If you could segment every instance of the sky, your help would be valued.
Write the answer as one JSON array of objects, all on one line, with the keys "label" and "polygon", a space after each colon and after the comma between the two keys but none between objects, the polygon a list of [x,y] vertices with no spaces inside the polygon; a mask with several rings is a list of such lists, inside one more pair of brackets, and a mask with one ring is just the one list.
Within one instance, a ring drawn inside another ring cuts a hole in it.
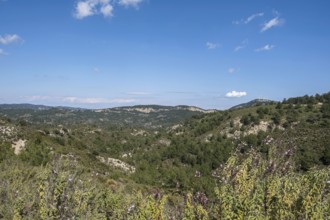
[{"label": "sky", "polygon": [[223,109],[258,98],[265,98],[279,101],[291,97],[320,94],[330,91],[330,0],[324,0],[190,0],[0,0],[0,103],[28,103],[55,106],[67,106],[89,108],[106,108],[110,107],[145,104],[174,105],[190,105],[208,109]]}]

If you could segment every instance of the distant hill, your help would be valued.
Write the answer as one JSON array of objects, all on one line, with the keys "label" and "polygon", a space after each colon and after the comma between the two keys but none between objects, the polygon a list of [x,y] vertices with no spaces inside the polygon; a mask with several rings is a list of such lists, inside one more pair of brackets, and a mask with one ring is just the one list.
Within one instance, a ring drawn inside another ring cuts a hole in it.
[{"label": "distant hill", "polygon": [[[123,219],[117,216],[128,216],[132,219],[140,219],[136,214],[145,213],[146,206],[152,210],[166,210],[172,208],[168,213],[175,213],[179,210],[191,210],[183,213],[198,213],[201,209],[203,214],[192,218],[219,219],[226,218],[231,209],[223,215],[217,214],[222,210],[228,210],[226,205],[239,204],[232,208],[245,211],[258,206],[254,214],[264,209],[264,204],[270,204],[269,212],[259,215],[270,219],[284,219],[276,214],[284,210],[291,215],[287,219],[309,219],[310,207],[303,204],[318,204],[317,212],[329,207],[330,195],[329,191],[330,171],[330,93],[327,94],[292,98],[277,103],[269,100],[254,100],[235,109],[213,112],[190,106],[170,106],[144,105],[93,110],[25,105],[7,105],[0,107],[0,186],[0,197],[4,202],[0,203],[0,219],[13,219],[15,214],[24,219],[40,219],[40,214],[44,213],[45,218],[71,218],[77,207],[87,207],[94,210],[87,219],[94,219],[95,213],[105,219]],[[329,211],[325,210],[323,215],[314,219],[327,219]],[[84,209],[78,209],[76,216],[85,216]],[[48,201],[51,206],[44,206]],[[135,208],[128,212],[129,207]]]},{"label": "distant hill", "polygon": [[38,105],[23,103],[25,104],[0,104],[0,109],[22,109],[39,110],[47,110],[53,108],[53,107],[42,105]]},{"label": "distant hill", "polygon": [[53,107],[55,106],[38,105],[26,103],[21,103],[23,104],[0,104],[0,110],[3,109],[21,109],[38,110],[42,110],[57,109],[63,109],[78,110],[83,108],[68,107],[66,106],[59,106]]},{"label": "distant hill", "polygon": [[138,105],[134,106],[117,107],[113,108],[105,109],[94,110],[97,112],[103,112],[120,111],[137,112],[149,114],[148,113],[160,112],[175,111],[189,111],[193,112],[210,113],[216,111],[214,110],[205,110],[201,108],[193,106],[180,105],[178,106],[171,106],[153,105]]},{"label": "distant hill", "polygon": [[243,103],[232,107],[229,109],[236,109],[252,107],[257,106],[267,105],[271,104],[276,103],[276,101],[265,99],[255,99],[249,102],[245,103]]},{"label": "distant hill", "polygon": [[175,124],[180,123],[187,119],[191,118],[192,116],[207,113],[214,112],[214,110],[205,110],[197,107],[180,105],[180,106],[143,105],[110,108],[106,109],[94,109],[96,110],[65,107],[51,107],[42,105],[22,104],[0,104],[0,116],[4,116],[14,120],[22,120],[34,124],[49,124],[47,125],[58,124],[68,125],[75,124],[97,124],[101,126],[117,125],[120,126],[130,126],[150,128],[159,128],[171,126]]}]

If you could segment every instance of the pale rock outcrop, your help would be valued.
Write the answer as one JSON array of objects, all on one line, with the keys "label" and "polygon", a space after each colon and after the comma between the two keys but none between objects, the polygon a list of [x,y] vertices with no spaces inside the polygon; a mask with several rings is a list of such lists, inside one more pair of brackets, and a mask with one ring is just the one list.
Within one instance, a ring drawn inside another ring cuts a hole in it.
[{"label": "pale rock outcrop", "polygon": [[20,140],[16,141],[12,144],[12,148],[14,148],[14,152],[16,155],[20,154],[23,149],[25,149],[25,147],[27,140],[18,139]]},{"label": "pale rock outcrop", "polygon": [[99,156],[95,157],[101,162],[109,166],[116,168],[118,168],[126,172],[130,173],[134,173],[136,169],[135,167],[128,164],[118,159],[112,158],[106,158]]}]

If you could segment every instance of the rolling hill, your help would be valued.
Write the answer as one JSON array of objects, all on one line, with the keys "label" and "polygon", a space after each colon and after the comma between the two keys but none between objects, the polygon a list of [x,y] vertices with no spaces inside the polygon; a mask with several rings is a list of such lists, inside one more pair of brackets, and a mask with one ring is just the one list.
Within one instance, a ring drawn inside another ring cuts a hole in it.
[{"label": "rolling hill", "polygon": [[63,107],[52,107],[39,105],[23,104],[2,104],[0,107],[0,116],[7,117],[13,120],[18,120],[37,125],[52,125],[61,124],[65,125],[82,124],[96,124],[100,126],[106,125],[109,126],[130,126],[150,128],[158,128],[170,126],[190,118],[190,116],[213,112],[215,110],[205,110],[197,107],[189,106],[174,106],[144,105],[125,107],[120,107],[104,109],[98,109],[94,110],[86,109]]},{"label": "rolling hill", "polygon": [[[236,108],[223,111],[207,111],[195,107],[183,106],[136,106],[94,110],[27,106],[21,108],[17,106],[0,108],[0,198],[2,202],[0,206],[0,216],[10,219],[17,215],[23,218],[69,218],[75,216],[102,216],[106,218],[127,219],[138,219],[142,216],[148,216],[152,219],[166,218],[182,219],[190,215],[197,219],[219,219],[228,216],[251,216],[256,212],[258,216],[277,218],[288,216],[295,218],[311,218],[318,214],[302,204],[312,204],[320,210],[320,219],[328,217],[329,194],[328,189],[330,157],[330,92],[322,95],[292,98],[277,103],[269,101],[254,101]],[[285,190],[279,190],[281,186],[290,187]],[[79,209],[79,204],[89,208]],[[279,197],[287,199],[275,200]]]}]

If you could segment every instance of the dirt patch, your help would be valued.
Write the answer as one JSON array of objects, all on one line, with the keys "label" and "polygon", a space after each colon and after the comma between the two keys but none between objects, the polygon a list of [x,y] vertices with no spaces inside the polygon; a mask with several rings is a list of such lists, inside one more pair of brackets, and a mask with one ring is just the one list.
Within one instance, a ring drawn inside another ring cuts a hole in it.
[{"label": "dirt patch", "polygon": [[253,134],[257,135],[259,131],[263,131],[265,132],[267,131],[270,124],[270,123],[266,121],[262,121],[258,124],[260,125],[255,125],[249,129],[248,129],[246,133],[245,133],[246,135]]},{"label": "dirt patch", "polygon": [[118,168],[126,172],[130,173],[134,173],[135,171],[135,167],[132,166],[118,159],[112,158],[106,158],[99,156],[97,156],[97,159],[101,162],[105,164],[113,167]]},{"label": "dirt patch", "polygon": [[23,149],[25,149],[25,147],[27,140],[18,139],[20,140],[16,141],[12,144],[12,148],[14,148],[14,152],[16,155],[20,154]]}]

